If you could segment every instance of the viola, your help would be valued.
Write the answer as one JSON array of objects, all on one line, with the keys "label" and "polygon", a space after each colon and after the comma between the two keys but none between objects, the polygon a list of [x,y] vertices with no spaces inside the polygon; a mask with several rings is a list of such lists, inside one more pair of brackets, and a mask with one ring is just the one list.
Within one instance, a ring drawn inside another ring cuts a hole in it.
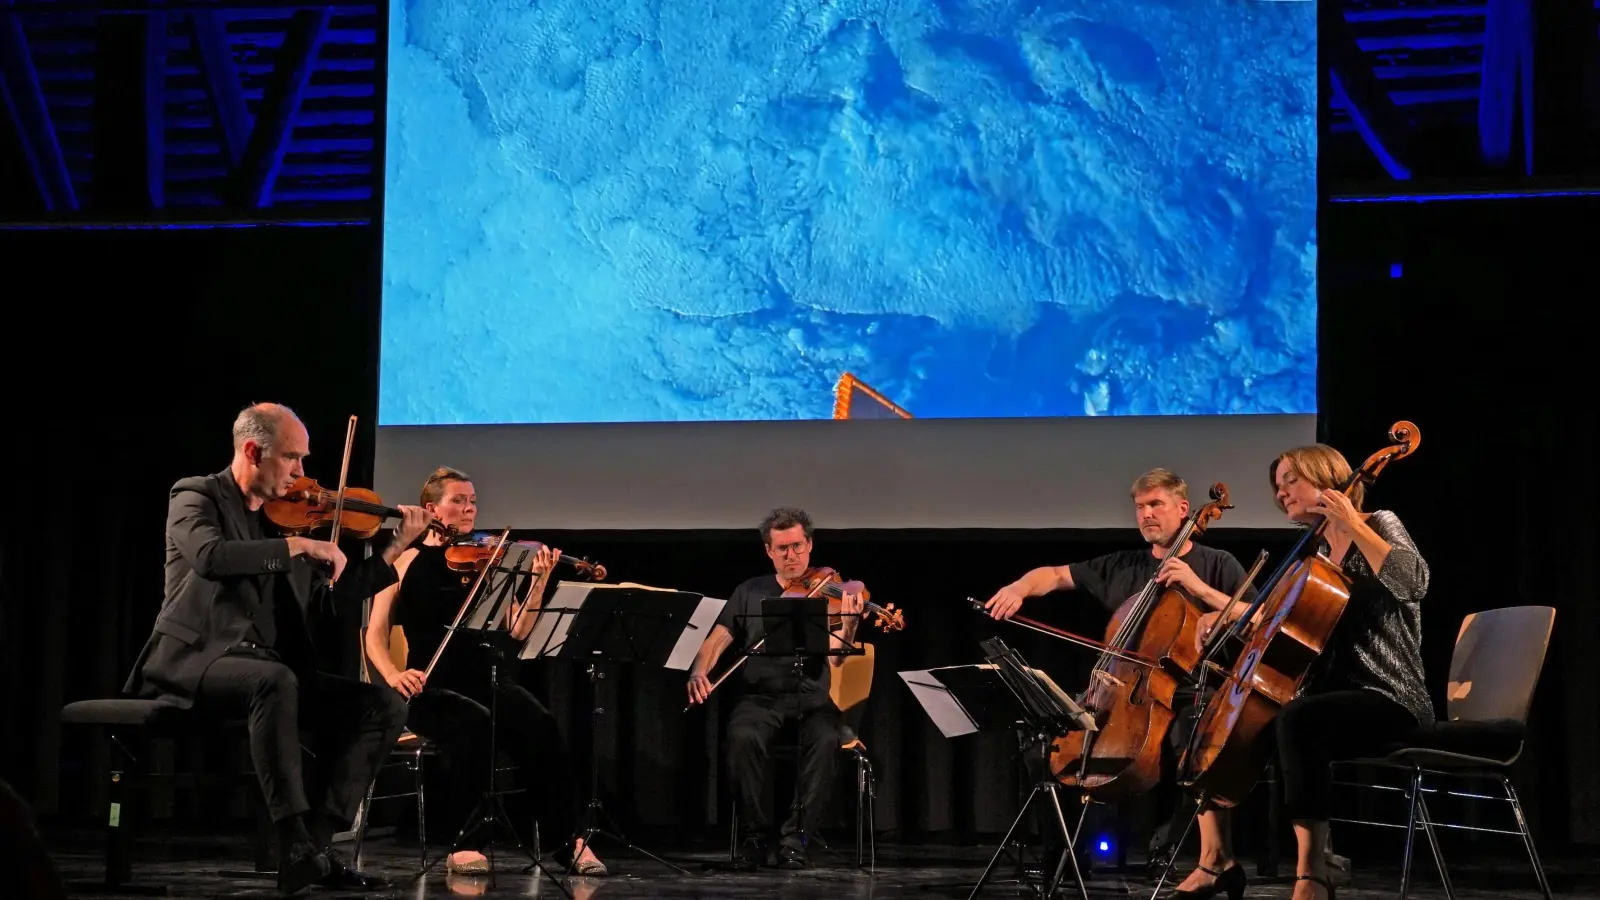
[{"label": "viola", "polygon": [[[326,490],[316,480],[303,476],[296,479],[284,496],[265,502],[263,509],[267,519],[288,535],[302,535],[324,529],[335,530],[335,525],[356,537],[366,539],[373,537],[387,519],[404,517],[400,510],[384,505],[378,493],[368,489],[347,487],[340,491]],[[428,529],[449,539],[456,535],[455,529],[433,520]]]},{"label": "viola", "polygon": [[[480,571],[493,560],[502,558],[504,553],[512,548],[520,548],[536,553],[546,545],[536,541],[514,541],[506,542],[503,549],[497,536],[481,533],[457,536],[447,542],[444,553],[447,566],[456,571]],[[584,558],[578,558],[562,553],[557,561],[572,566],[584,578],[594,581],[603,581],[608,575],[604,566]]]},{"label": "viola", "polygon": [[[828,601],[828,626],[830,631],[837,631],[845,621],[842,613],[843,597],[847,592],[857,594],[863,599],[863,613],[872,615],[873,624],[886,632],[902,630],[905,626],[903,611],[895,609],[893,604],[882,606],[870,600],[870,594],[861,581],[847,581],[835,570],[829,567],[813,567],[801,575],[784,583],[781,597],[826,597]],[[755,653],[759,652],[767,640],[763,636],[712,682],[707,694],[713,692]],[[857,657],[845,657],[831,683],[835,686],[850,674],[847,669]]]},{"label": "viola", "polygon": [[[1050,760],[1052,772],[1060,783],[1103,796],[1123,796],[1146,792],[1160,780],[1162,748],[1175,713],[1172,702],[1180,681],[1185,681],[1200,663],[1199,621],[1208,608],[1179,584],[1162,586],[1153,575],[1139,592],[1123,602],[1112,616],[1104,637],[1105,648],[1097,660],[1079,704],[1097,720],[1098,732],[1072,731],[1053,742]],[[1210,488],[1211,501],[1189,515],[1160,560],[1178,557],[1187,543],[1231,507],[1227,486],[1219,481]]]},{"label": "viola", "polygon": [[841,614],[843,597],[846,593],[855,593],[863,599],[863,612],[871,615],[875,626],[887,632],[901,630],[905,627],[903,611],[895,609],[892,603],[887,606],[882,606],[870,600],[870,593],[861,581],[845,581],[839,573],[830,567],[814,567],[787,583],[781,597],[801,597],[822,596],[828,599],[829,625],[830,631],[840,627],[844,621]]},{"label": "viola", "polygon": [[[1206,648],[1207,661],[1228,638],[1239,635],[1249,621],[1257,621],[1234,665],[1203,710],[1190,741],[1179,760],[1179,782],[1199,793],[1203,802],[1223,808],[1235,806],[1252,790],[1267,763],[1276,714],[1304,688],[1341,618],[1350,597],[1351,581],[1319,548],[1329,522],[1325,519],[1306,531],[1247,608],[1229,629],[1219,631]],[[1338,489],[1347,496],[1357,483],[1372,484],[1390,462],[1411,455],[1420,444],[1420,432],[1414,424],[1403,420],[1393,424],[1388,434],[1391,444],[1371,455]]]}]

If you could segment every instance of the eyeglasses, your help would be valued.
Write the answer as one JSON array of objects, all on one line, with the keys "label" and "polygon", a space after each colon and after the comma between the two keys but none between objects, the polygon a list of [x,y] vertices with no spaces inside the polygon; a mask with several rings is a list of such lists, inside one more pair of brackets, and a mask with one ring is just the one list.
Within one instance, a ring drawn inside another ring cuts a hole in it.
[{"label": "eyeglasses", "polygon": [[797,555],[805,550],[808,546],[808,542],[803,541],[799,542],[773,546],[772,550],[774,553],[785,556],[792,555]]}]

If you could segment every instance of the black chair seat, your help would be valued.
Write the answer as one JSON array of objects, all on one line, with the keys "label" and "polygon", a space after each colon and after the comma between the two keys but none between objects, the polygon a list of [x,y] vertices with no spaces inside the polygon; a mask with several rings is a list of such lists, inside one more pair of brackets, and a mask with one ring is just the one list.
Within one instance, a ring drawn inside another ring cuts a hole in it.
[{"label": "black chair seat", "polygon": [[98,699],[73,702],[62,708],[61,721],[65,724],[114,726],[133,726],[145,728],[171,727],[183,724],[191,719],[191,710],[158,700],[134,699]]},{"label": "black chair seat", "polygon": [[1506,766],[1518,756],[1525,736],[1525,729],[1521,723],[1511,720],[1481,722],[1445,721],[1414,731],[1403,741],[1389,748],[1383,761],[1409,767],[1415,764],[1439,768],[1462,769]]}]

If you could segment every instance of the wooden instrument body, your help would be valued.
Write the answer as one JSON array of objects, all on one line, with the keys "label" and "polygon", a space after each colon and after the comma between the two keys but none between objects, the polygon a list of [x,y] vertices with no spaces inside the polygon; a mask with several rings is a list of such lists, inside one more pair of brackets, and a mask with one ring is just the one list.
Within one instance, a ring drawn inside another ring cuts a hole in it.
[{"label": "wooden instrument body", "polygon": [[1232,681],[1221,685],[1197,724],[1194,738],[1180,763],[1180,783],[1205,793],[1211,805],[1233,807],[1249,794],[1268,762],[1273,744],[1269,734],[1281,709],[1301,692],[1314,664],[1323,653],[1348,604],[1351,584],[1340,568],[1320,552],[1295,564],[1277,584],[1262,606],[1264,616],[1238,658]]},{"label": "wooden instrument body", "polygon": [[[1060,783],[1109,797],[1135,795],[1152,789],[1160,780],[1162,749],[1174,715],[1173,701],[1181,675],[1192,671],[1200,659],[1197,634],[1202,613],[1201,605],[1179,586],[1162,589],[1135,642],[1124,649],[1134,655],[1160,662],[1163,668],[1153,668],[1114,658],[1099,667],[1101,675],[1088,687],[1081,705],[1093,713],[1101,730],[1093,735],[1076,730],[1054,740],[1051,753],[1051,771]],[[1136,607],[1139,598],[1136,594],[1121,605],[1106,630],[1106,642],[1110,645]]]}]

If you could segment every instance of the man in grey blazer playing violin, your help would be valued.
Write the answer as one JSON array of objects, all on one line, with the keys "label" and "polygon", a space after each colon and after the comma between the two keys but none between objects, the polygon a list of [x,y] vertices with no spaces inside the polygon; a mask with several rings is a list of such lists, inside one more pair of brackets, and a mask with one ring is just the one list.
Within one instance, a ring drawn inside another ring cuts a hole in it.
[{"label": "man in grey blazer playing violin", "polygon": [[[404,729],[407,709],[400,697],[382,687],[317,671],[310,619],[334,613],[336,603],[358,604],[397,579],[392,562],[427,528],[431,515],[419,507],[399,507],[404,519],[384,552],[349,566],[336,544],[302,537],[277,537],[262,508],[268,501],[281,498],[302,474],[310,437],[294,412],[279,404],[256,404],[240,412],[233,426],[233,461],[226,471],[179,480],[171,489],[166,530],[164,606],[123,690],[131,695],[164,701],[206,715],[247,718],[252,762],[280,838],[279,892],[288,896],[302,893],[312,884],[349,889],[380,887],[381,880],[357,871],[329,846],[332,836],[351,822],[375,770]],[[302,743],[315,754],[315,772],[303,770]]]}]

